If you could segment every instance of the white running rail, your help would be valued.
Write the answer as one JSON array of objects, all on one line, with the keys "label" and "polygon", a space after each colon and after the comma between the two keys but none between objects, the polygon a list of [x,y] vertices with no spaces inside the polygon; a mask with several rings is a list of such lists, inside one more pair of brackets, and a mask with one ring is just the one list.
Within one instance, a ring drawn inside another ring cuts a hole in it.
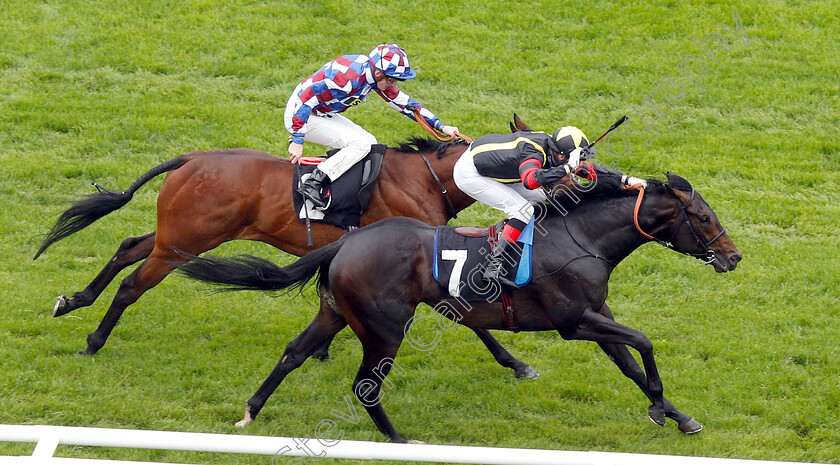
[{"label": "white running rail", "polygon": [[[316,456],[339,459],[407,461],[433,462],[438,463],[560,465],[789,465],[796,462],[784,462],[603,452],[589,451],[569,451],[414,444],[400,444],[345,440],[320,442],[316,439],[178,432],[28,425],[0,425],[0,442],[37,443],[32,455],[18,457],[0,456],[0,462],[12,464],[76,465],[139,464],[135,462],[54,457],[57,447],[61,445],[149,449],[157,449],[273,456],[271,463],[281,465],[294,461],[293,457],[311,457],[314,464]],[[323,445],[333,443],[328,448]]]}]

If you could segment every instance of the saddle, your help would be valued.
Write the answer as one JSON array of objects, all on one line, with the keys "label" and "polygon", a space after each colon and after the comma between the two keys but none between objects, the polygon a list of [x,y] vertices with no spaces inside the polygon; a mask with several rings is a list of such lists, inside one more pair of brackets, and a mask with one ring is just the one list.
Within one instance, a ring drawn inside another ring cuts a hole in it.
[{"label": "saddle", "polygon": [[[302,158],[300,164],[300,170],[295,170],[291,187],[294,206],[300,220],[305,221],[308,213],[309,220],[329,224],[347,229],[360,227],[360,218],[369,202],[376,184],[384,155],[384,150],[373,150],[368,155],[337,179],[324,185],[330,199],[328,206],[325,210],[315,210],[310,203],[304,203],[304,199],[299,192],[299,186],[308,176],[327,157],[310,157]],[[327,152],[327,156],[333,155],[338,149]],[[306,211],[304,205],[308,206]]]},{"label": "saddle", "polygon": [[489,227],[471,227],[469,226],[455,227],[455,233],[467,237],[491,237],[490,230],[494,228],[494,234],[501,227],[503,227],[503,221],[502,223]]}]

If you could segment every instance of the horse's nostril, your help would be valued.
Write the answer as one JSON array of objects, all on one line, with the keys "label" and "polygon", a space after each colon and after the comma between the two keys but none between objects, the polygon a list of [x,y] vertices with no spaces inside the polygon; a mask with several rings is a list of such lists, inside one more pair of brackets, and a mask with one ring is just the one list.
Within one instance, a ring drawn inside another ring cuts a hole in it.
[{"label": "horse's nostril", "polygon": [[729,258],[729,262],[733,265],[737,265],[742,259],[742,255],[740,254],[734,254]]}]

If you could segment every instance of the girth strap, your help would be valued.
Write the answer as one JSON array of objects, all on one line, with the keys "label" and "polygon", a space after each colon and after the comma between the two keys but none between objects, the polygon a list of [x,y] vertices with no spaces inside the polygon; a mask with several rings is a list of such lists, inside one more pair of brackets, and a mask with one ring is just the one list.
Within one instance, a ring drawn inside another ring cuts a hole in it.
[{"label": "girth strap", "polygon": [[511,297],[508,292],[503,289],[501,292],[501,296],[506,323],[508,327],[511,331],[515,333],[519,332],[519,328],[515,312],[513,301]]}]

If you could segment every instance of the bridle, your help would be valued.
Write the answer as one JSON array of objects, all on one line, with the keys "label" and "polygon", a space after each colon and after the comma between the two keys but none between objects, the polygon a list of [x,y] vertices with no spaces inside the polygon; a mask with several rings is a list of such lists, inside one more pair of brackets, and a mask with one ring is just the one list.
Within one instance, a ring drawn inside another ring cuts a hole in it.
[{"label": "bridle", "polygon": [[420,155],[425,163],[433,178],[437,184],[444,198],[450,216],[453,219],[457,218],[457,211],[455,208],[453,203],[448,194],[448,191],[434,170],[430,162],[426,156],[422,151],[417,151]]},{"label": "bridle", "polygon": [[[635,185],[627,188],[630,189],[638,189],[639,191],[634,210],[633,217],[636,228],[644,237],[656,242],[665,247],[680,253],[699,259],[707,266],[717,261],[717,256],[710,246],[727,232],[724,227],[712,240],[706,242],[691,223],[686,209],[691,206],[695,198],[695,191],[692,187],[690,198],[685,204],[677,197],[681,215],[683,220],[669,240],[664,241],[653,236],[647,233],[641,229],[638,219],[639,212],[646,188],[640,184]],[[673,240],[679,233],[683,225],[687,225],[695,240],[705,252],[705,256],[703,253],[692,253],[680,251],[673,246]]]}]

